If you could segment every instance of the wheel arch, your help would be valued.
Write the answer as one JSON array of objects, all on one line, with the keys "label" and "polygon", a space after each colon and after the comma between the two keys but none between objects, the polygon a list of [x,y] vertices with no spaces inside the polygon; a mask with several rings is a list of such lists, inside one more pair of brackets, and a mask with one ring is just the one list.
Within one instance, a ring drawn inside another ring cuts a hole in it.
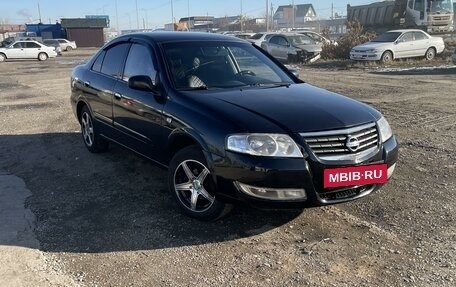
[{"label": "wheel arch", "polygon": [[92,114],[92,111],[90,107],[85,101],[81,100],[77,102],[76,109],[76,113],[78,122],[80,122],[81,114],[82,110],[84,106],[88,106],[87,107]]},{"label": "wheel arch", "polygon": [[7,55],[5,53],[1,52],[0,53],[1,54],[6,58],[4,59],[8,59]]},{"label": "wheel arch", "polygon": [[386,49],[382,54],[382,57],[386,52],[390,52],[392,55],[392,59],[394,60],[395,59],[395,55],[394,51],[390,49]]},{"label": "wheel arch", "polygon": [[211,161],[207,156],[207,152],[209,149],[206,143],[203,139],[195,130],[186,128],[185,128],[175,130],[169,135],[168,140],[168,161],[170,161],[173,156],[180,150],[186,147],[193,145],[198,145],[202,150],[209,165]]}]

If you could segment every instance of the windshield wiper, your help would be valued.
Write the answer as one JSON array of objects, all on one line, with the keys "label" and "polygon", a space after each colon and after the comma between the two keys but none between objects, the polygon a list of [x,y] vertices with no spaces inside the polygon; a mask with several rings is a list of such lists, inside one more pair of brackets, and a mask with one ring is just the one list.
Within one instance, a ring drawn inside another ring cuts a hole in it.
[{"label": "windshield wiper", "polygon": [[276,87],[280,87],[284,86],[288,87],[292,84],[291,83],[281,82],[271,82],[269,83],[258,83],[250,84],[249,86],[265,87],[270,86]]},{"label": "windshield wiper", "polygon": [[181,89],[183,91],[188,91],[203,90],[208,90],[209,88],[208,86],[204,85],[196,87],[192,87]]}]

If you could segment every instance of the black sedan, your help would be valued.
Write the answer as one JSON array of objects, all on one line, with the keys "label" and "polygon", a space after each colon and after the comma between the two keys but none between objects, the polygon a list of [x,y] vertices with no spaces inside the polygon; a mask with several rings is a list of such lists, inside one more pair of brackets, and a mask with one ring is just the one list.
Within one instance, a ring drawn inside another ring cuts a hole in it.
[{"label": "black sedan", "polygon": [[243,40],[221,35],[177,32],[131,34],[119,37],[105,45],[85,64],[75,68],[71,77],[71,104],[81,127],[84,142],[89,152],[105,152],[112,141],[168,169],[169,189],[182,211],[192,217],[202,220],[213,220],[228,212],[233,204],[240,201],[262,208],[299,208],[339,203],[362,197],[374,191],[387,182],[395,168],[398,149],[396,140],[385,118],[372,107],[348,98],[304,83],[268,54]]}]

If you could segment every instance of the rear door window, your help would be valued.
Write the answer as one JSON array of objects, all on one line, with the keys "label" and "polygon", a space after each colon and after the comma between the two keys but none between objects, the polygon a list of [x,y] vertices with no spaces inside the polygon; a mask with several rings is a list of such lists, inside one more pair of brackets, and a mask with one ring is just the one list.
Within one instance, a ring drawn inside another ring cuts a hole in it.
[{"label": "rear door window", "polygon": [[122,43],[108,49],[106,52],[101,69],[101,73],[117,78],[121,78],[122,69],[128,49],[130,44],[126,43]]}]

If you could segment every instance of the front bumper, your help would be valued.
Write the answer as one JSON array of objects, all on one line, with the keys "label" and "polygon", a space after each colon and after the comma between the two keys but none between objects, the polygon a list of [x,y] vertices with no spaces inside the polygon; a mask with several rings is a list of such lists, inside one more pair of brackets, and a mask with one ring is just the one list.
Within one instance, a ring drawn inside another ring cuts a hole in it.
[{"label": "front bumper", "polygon": [[[227,152],[225,157],[218,157],[207,153],[207,157],[212,157],[212,168],[217,183],[218,197],[222,200],[229,202],[243,202],[260,208],[271,209],[292,209],[333,204],[349,201],[365,196],[379,189],[383,184],[360,186],[353,186],[326,190],[323,186],[323,169],[342,167],[347,165],[328,164],[320,161],[314,156],[308,155],[301,159],[284,159],[257,157],[237,153]],[[398,144],[394,136],[382,144],[377,153],[368,159],[358,164],[360,165],[386,163],[390,172],[393,172],[398,156]],[[305,190],[305,197],[293,199],[268,199],[256,196],[242,190],[239,184],[283,192],[283,190]]]},{"label": "front bumper", "polygon": [[381,58],[382,54],[379,52],[350,52],[350,59],[352,60],[356,60],[375,61],[379,61]]}]

